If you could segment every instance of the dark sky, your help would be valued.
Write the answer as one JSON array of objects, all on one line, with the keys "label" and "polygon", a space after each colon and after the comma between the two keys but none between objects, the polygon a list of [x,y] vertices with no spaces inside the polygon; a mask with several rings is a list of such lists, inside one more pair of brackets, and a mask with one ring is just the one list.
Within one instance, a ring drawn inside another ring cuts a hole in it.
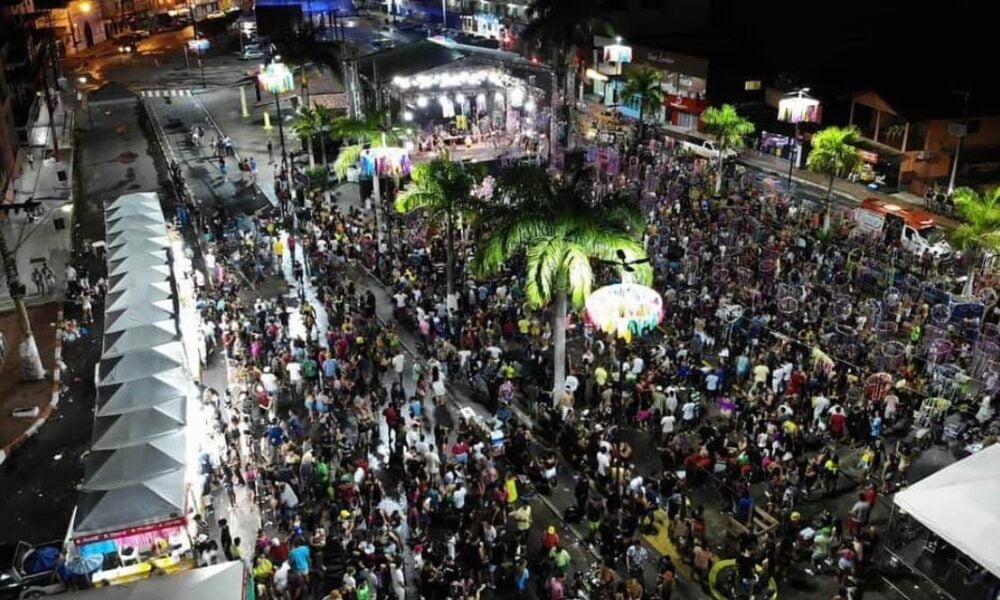
[{"label": "dark sky", "polygon": [[1000,55],[1000,35],[988,1],[966,0],[945,0],[938,2],[923,0],[761,0],[752,1],[717,0],[713,4],[714,30],[755,50],[777,70],[799,70],[805,75],[855,88],[887,80],[918,80],[930,85],[1000,87],[995,61]]}]

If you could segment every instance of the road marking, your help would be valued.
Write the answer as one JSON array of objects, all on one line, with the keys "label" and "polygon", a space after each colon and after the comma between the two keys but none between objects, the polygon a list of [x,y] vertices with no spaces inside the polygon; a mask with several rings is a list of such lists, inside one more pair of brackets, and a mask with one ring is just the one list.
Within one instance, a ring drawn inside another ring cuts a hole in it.
[{"label": "road marking", "polygon": [[150,98],[167,97],[192,96],[192,90],[188,89],[178,89],[174,88],[172,89],[165,89],[143,90],[139,93],[143,97]]}]

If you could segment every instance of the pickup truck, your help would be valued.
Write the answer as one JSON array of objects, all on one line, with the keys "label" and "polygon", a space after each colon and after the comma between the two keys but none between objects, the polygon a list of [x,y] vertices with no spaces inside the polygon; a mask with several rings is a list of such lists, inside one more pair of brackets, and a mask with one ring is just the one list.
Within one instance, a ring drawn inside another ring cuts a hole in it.
[{"label": "pickup truck", "polygon": [[18,600],[26,598],[39,598],[59,593],[65,590],[65,586],[57,576],[54,566],[53,556],[57,556],[63,543],[56,541],[35,546],[23,541],[16,544],[0,547],[0,557],[7,558],[1,564],[11,565],[0,571],[0,600]]},{"label": "pickup truck", "polygon": [[[700,143],[684,140],[678,140],[679,145],[684,149],[687,150],[700,157],[712,160],[718,160],[719,156],[719,150],[714,141],[708,140],[701,141]],[[726,158],[731,158],[737,155],[736,151],[727,148],[726,153]]]}]

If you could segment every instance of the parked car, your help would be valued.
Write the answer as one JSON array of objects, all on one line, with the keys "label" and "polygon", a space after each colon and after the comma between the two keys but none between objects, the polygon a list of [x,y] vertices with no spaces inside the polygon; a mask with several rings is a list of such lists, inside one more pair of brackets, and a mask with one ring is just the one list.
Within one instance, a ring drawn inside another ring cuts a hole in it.
[{"label": "parked car", "polygon": [[265,53],[259,49],[246,48],[239,56],[240,60],[257,60],[265,58]]},{"label": "parked car", "polygon": [[19,600],[25,598],[38,598],[55,594],[64,591],[65,587],[56,574],[53,556],[58,556],[62,542],[57,541],[34,546],[24,541],[0,549],[0,559],[11,566],[0,571],[0,600]]}]

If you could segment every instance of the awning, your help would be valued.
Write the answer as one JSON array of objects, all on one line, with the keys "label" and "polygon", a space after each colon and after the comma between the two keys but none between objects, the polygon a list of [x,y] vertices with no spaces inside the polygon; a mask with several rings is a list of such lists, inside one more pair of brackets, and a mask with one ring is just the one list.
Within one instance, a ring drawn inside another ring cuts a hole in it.
[{"label": "awning", "polygon": [[97,415],[99,417],[122,414],[138,410],[144,410],[160,404],[174,401],[193,394],[194,387],[185,371],[181,368],[155,374],[149,374],[145,377],[105,386],[100,386],[98,390]]},{"label": "awning", "polygon": [[1000,515],[1000,444],[994,444],[921,480],[896,494],[894,498],[895,504],[928,529],[997,577],[1000,577]]}]

